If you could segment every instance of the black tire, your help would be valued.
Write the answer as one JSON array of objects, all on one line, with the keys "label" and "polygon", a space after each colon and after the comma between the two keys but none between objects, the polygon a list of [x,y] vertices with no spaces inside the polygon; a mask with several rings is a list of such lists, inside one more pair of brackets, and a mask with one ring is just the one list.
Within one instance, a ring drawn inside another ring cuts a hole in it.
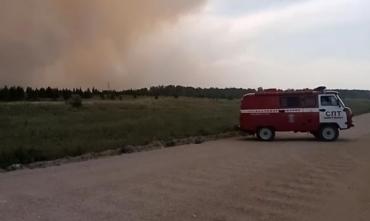
[{"label": "black tire", "polygon": [[325,125],[320,128],[319,136],[320,134],[320,140],[328,142],[334,141],[338,139],[339,135],[339,131],[338,127],[331,125]]},{"label": "black tire", "polygon": [[262,141],[270,141],[274,140],[275,136],[275,131],[273,129],[266,127],[262,127],[264,128],[259,128],[257,132],[257,138]]}]

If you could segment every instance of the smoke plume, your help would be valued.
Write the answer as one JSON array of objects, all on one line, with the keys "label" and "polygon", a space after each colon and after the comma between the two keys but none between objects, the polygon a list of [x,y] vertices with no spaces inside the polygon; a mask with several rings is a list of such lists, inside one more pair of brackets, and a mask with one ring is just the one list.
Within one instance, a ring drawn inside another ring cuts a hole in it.
[{"label": "smoke plume", "polygon": [[[48,85],[64,87],[90,86],[104,87],[108,81],[122,81],[126,80],[121,76],[126,52],[129,48],[135,46],[140,38],[153,32],[165,22],[175,22],[178,17],[195,9],[204,2],[199,0],[74,0],[1,0],[0,5],[0,85],[13,84],[37,86]],[[116,82],[115,86],[126,85],[123,81],[122,84]],[[136,74],[130,73],[131,78]],[[136,60],[131,62],[141,62]]]}]

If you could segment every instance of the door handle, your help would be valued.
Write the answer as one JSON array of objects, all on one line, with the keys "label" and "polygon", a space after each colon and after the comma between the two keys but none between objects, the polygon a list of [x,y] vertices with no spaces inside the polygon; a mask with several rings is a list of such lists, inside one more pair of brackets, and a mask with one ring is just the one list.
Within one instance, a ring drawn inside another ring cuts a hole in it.
[{"label": "door handle", "polygon": [[318,111],[323,112],[327,111],[325,110],[327,109],[321,109]]}]

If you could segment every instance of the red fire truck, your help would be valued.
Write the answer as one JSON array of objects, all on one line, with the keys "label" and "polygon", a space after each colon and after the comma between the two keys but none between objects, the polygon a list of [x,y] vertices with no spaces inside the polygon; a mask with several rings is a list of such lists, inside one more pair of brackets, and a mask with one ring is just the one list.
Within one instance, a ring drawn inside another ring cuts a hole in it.
[{"label": "red fire truck", "polygon": [[273,89],[265,90],[260,92],[247,94],[243,97],[241,104],[240,121],[240,129],[248,134],[257,135],[258,139],[265,141],[272,141],[275,137],[275,132],[279,131],[286,132],[290,131],[295,132],[309,132],[317,138],[324,141],[335,141],[339,135],[339,130],[349,129],[354,126],[352,122],[352,113],[351,109],[345,106],[338,93],[334,91],[329,91],[323,86],[313,90],[304,90],[284,91]]}]

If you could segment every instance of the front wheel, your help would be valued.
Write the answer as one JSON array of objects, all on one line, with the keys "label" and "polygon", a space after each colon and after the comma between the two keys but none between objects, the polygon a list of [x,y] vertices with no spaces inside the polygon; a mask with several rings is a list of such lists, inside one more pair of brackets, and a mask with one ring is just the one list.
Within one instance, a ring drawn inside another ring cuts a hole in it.
[{"label": "front wheel", "polygon": [[334,141],[338,139],[339,135],[339,131],[337,127],[329,125],[325,125],[327,126],[322,126],[320,130],[320,139],[324,141]]},{"label": "front wheel", "polygon": [[273,129],[269,128],[265,127],[267,128],[260,128],[257,132],[257,136],[259,140],[266,141],[272,141],[275,137],[275,131]]}]

